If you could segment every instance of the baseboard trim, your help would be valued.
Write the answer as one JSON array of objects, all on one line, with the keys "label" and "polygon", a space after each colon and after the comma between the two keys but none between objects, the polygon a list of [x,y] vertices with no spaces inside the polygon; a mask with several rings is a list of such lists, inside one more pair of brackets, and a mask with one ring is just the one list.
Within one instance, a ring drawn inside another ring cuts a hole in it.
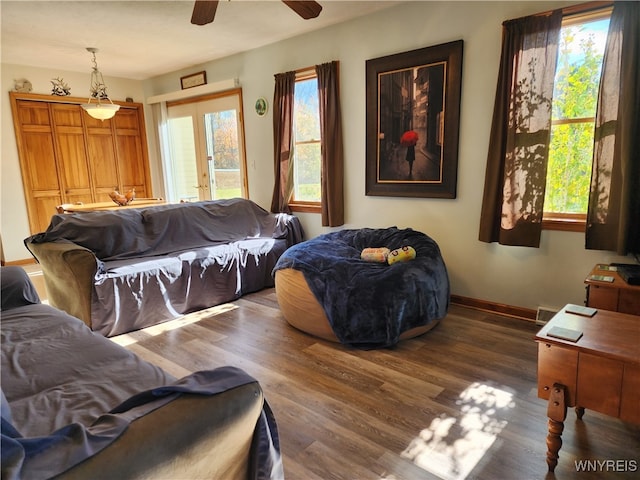
[{"label": "baseboard trim", "polygon": [[6,261],[2,264],[4,265],[9,266],[15,266],[30,265],[38,263],[32,258],[30,259],[25,259],[13,261]]},{"label": "baseboard trim", "polygon": [[482,300],[456,295],[451,295],[451,303],[462,306],[479,310],[498,314],[530,321],[535,322],[536,318],[536,310]]}]

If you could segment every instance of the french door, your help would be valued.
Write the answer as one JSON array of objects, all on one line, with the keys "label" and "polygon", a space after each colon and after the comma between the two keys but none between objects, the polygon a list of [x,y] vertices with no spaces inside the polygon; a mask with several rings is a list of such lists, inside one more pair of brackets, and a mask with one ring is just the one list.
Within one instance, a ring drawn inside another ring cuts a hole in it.
[{"label": "french door", "polygon": [[210,200],[239,197],[248,197],[241,94],[239,90],[231,93],[217,95],[213,98],[208,97],[199,101],[175,102],[167,105],[168,147],[170,153],[166,167],[168,192],[167,196],[170,201],[187,201]]}]

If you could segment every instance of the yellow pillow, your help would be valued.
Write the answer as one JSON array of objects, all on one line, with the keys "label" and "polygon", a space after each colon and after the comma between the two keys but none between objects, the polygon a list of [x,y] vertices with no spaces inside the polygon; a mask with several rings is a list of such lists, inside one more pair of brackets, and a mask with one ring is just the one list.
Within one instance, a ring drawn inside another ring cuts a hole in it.
[{"label": "yellow pillow", "polygon": [[397,262],[401,262],[413,260],[416,256],[416,252],[414,248],[410,246],[404,246],[390,252],[387,258],[388,265],[391,265]]}]

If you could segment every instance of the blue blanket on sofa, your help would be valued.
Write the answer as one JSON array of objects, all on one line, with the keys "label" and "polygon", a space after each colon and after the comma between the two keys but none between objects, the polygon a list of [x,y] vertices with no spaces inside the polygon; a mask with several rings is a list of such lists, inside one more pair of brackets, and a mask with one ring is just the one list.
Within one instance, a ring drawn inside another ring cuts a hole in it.
[{"label": "blue blanket on sofa", "polygon": [[[335,334],[342,343],[359,348],[371,348],[388,347],[395,345],[402,333],[413,328],[426,325],[445,316],[449,305],[450,287],[446,267],[437,243],[426,234],[410,229],[391,228],[373,229],[368,228],[338,231],[322,235],[290,247],[280,258],[274,270],[291,268],[302,271],[311,290],[324,310]],[[361,259],[361,251],[370,247],[386,247],[392,250],[410,245],[416,252],[416,259],[392,264],[367,262]]]}]

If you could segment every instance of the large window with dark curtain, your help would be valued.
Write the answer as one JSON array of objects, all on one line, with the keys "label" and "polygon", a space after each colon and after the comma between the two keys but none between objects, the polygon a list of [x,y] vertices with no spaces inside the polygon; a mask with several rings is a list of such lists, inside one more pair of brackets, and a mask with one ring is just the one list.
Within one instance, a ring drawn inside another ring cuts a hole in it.
[{"label": "large window with dark curtain", "polygon": [[[321,144],[320,148],[321,164],[321,214],[323,226],[339,226],[344,224],[344,205],[343,188],[344,176],[343,143],[339,89],[338,62],[334,61],[315,66],[318,88],[319,114]],[[296,72],[287,72],[275,75],[275,83],[273,115],[275,182],[271,208],[273,212],[291,212],[290,201],[293,190],[294,133],[293,128],[293,120]]]},{"label": "large window with dark curtain", "polygon": [[551,110],[559,36],[562,19],[562,10],[557,10],[548,15],[527,17],[504,22],[500,68],[495,101],[485,179],[479,239],[486,242],[498,242],[506,245],[539,246],[542,222],[547,160],[551,125]]},{"label": "large window with dark curtain", "polygon": [[612,13],[604,56],[596,117],[595,141],[586,235],[586,248],[615,251],[621,255],[629,253],[640,254],[640,2],[616,2]]},{"label": "large window with dark curtain", "polygon": [[[551,107],[559,30],[562,19],[562,10],[546,14],[508,21],[503,24],[503,45],[488,157],[479,236],[481,241],[513,245],[538,247],[540,242],[551,114]],[[585,244],[587,248],[615,251],[619,254],[640,253],[640,94],[637,87],[640,83],[639,48],[640,3],[615,1],[608,34],[597,106],[594,152]]]}]

